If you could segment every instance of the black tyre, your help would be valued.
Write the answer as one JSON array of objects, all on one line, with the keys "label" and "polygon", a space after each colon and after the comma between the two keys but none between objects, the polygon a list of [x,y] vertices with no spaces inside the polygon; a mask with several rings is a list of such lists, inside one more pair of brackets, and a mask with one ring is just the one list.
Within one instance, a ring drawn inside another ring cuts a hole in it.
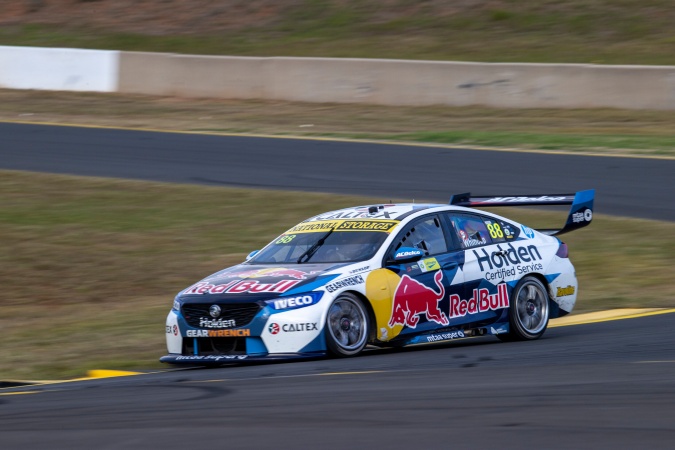
[{"label": "black tyre", "polygon": [[337,356],[352,356],[357,354],[363,350],[367,343],[370,330],[368,314],[362,301],[355,295],[348,293],[344,293],[337,297],[333,302],[328,311],[326,322],[326,328],[325,333],[327,346],[330,352]]},{"label": "black tyre", "polygon": [[525,277],[517,284],[512,293],[509,315],[510,330],[508,334],[500,335],[496,336],[504,341],[525,340],[532,340],[537,339],[543,335],[547,327],[549,319],[549,298],[546,287],[537,279],[533,277]]}]

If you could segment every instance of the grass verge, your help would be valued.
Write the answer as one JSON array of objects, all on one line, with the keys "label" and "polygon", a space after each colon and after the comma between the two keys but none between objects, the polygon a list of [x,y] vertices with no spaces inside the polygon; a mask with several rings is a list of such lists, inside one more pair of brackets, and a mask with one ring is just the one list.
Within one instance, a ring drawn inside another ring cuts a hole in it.
[{"label": "grass verge", "polygon": [[675,64],[675,41],[672,32],[675,11],[668,0],[619,1],[615,0],[563,0],[552,2],[529,0],[477,0],[458,2],[427,1],[373,0],[249,0],[224,7],[220,2],[173,1],[170,9],[163,0],[147,0],[132,7],[115,0],[94,2],[61,2],[61,6],[34,1],[23,7],[31,12],[15,15],[0,30],[0,44],[208,54],[271,56],[305,56],[519,62],[568,62],[614,64]]},{"label": "grass verge", "polygon": [[[133,181],[0,171],[0,249],[0,285],[0,328],[4,339],[0,355],[0,373],[3,379],[35,379],[83,376],[87,369],[150,369],[160,367],[157,358],[164,354],[164,320],[174,295],[187,285],[219,269],[241,261],[249,251],[259,248],[286,228],[318,212],[351,205],[378,202],[383,199],[316,194],[179,185]],[[675,263],[675,223],[597,216],[590,227],[565,236],[582,286],[577,312],[620,307],[675,307],[675,289],[670,274]],[[498,212],[537,227],[561,223],[562,213],[512,209]]]}]

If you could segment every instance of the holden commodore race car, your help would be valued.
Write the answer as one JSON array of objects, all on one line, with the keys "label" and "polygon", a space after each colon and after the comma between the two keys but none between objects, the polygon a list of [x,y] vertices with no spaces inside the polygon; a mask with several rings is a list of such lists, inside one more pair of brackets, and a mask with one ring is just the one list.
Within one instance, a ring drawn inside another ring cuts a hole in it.
[{"label": "holden commodore race car", "polygon": [[[238,361],[326,355],[351,356],[362,352],[366,346],[398,346],[444,341],[492,334],[502,340],[533,340],[542,336],[550,320],[573,311],[579,288],[567,246],[556,236],[589,225],[593,215],[594,190],[574,194],[523,196],[488,196],[454,195],[448,205],[428,204],[384,204],[354,207],[316,215],[287,230],[259,251],[252,252],[243,263],[215,273],[179,292],[165,322],[168,353],[159,360],[169,363],[216,364]],[[474,207],[572,204],[563,229],[535,230],[514,221]]]}]

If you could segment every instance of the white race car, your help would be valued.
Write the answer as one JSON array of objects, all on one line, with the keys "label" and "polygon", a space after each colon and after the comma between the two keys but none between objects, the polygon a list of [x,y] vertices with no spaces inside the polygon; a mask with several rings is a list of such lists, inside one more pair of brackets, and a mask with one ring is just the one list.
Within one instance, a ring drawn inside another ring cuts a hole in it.
[{"label": "white race car", "polygon": [[[167,355],[160,360],[167,363],[218,364],[235,361],[295,357],[315,357],[328,353],[339,356],[358,355],[367,345],[392,346],[444,341],[490,334],[504,340],[529,340],[541,337],[550,319],[572,312],[579,291],[575,271],[568,257],[567,245],[554,236],[588,225],[592,219],[594,190],[572,194],[525,196],[453,196],[449,205],[421,204],[384,204],[349,208],[313,216],[286,231],[261,250],[251,253],[244,263],[220,271],[183,290],[176,297],[166,322]],[[572,204],[565,226],[558,230],[536,230],[497,215],[472,208],[478,206],[562,205]]]}]

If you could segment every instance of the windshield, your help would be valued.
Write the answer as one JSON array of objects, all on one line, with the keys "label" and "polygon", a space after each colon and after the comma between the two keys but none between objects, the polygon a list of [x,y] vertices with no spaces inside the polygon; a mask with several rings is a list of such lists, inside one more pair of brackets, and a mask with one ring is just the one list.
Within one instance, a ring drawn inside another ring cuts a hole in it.
[{"label": "windshield", "polygon": [[325,231],[315,232],[306,232],[294,234],[290,232],[282,235],[256,255],[249,263],[254,264],[285,263],[298,263],[300,258],[302,263],[324,263],[355,262],[370,259],[376,252],[387,237],[388,233],[380,232],[362,231],[358,232],[350,231],[334,231],[329,233]]}]

